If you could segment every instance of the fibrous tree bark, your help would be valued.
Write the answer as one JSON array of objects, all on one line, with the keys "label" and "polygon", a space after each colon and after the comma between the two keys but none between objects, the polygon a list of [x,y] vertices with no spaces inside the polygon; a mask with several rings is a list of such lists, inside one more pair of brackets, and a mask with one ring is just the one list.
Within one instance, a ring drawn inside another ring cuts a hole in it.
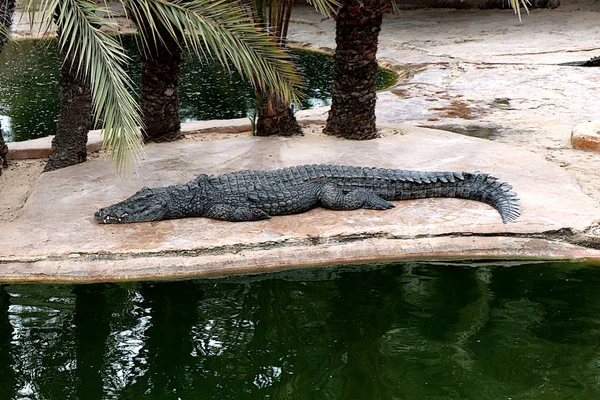
[{"label": "fibrous tree bark", "polygon": [[60,104],[60,113],[57,121],[56,134],[52,141],[52,153],[45,167],[44,172],[51,171],[85,162],[87,158],[87,145],[88,133],[91,127],[92,96],[89,84],[81,76],[77,70],[77,64],[72,63],[69,59],[64,59],[61,67],[58,85],[58,93]]},{"label": "fibrous tree bark", "polygon": [[257,93],[257,118],[255,132],[256,136],[284,136],[303,135],[302,130],[294,114],[293,106],[283,101],[279,98],[273,95]]},{"label": "fibrous tree bark", "polygon": [[[0,0],[0,54],[8,39],[7,35],[11,28],[12,24],[12,19],[15,7],[15,0]],[[2,174],[2,170],[7,167],[7,158],[8,148],[3,137],[2,128],[0,122],[0,175]]]},{"label": "fibrous tree bark", "polygon": [[324,132],[331,135],[357,140],[364,140],[378,137],[375,114],[376,94],[376,82],[377,62],[376,55],[378,43],[378,36],[381,29],[383,14],[391,5],[391,0],[343,0],[335,16],[336,22],[336,48],[334,56],[334,85],[332,91],[332,103]]},{"label": "fibrous tree bark", "polygon": [[[293,105],[287,103],[272,93],[266,92],[257,92],[256,96],[257,104],[257,119],[254,133],[258,136],[284,136],[303,135],[302,130],[294,114]],[[267,29],[271,34],[280,48],[285,48],[287,41],[287,35],[293,4],[293,0],[268,0],[259,4],[254,3],[254,11],[253,16],[255,21]]]},{"label": "fibrous tree bark", "polygon": [[[141,79],[141,92],[140,103],[143,119],[144,141],[149,142],[164,142],[176,140],[182,137],[181,131],[180,112],[178,97],[178,90],[182,60],[182,51],[180,43],[175,40],[162,27],[158,27],[162,40],[157,39],[150,43],[147,48],[142,51],[143,67]],[[147,37],[153,37],[148,27],[139,27],[147,30]]]},{"label": "fibrous tree bark", "polygon": [[1,124],[0,126],[0,175],[2,174],[2,170],[8,166],[7,157],[8,150],[8,146],[5,143],[2,133],[1,128]]},{"label": "fibrous tree bark", "polygon": [[8,166],[7,157],[8,151],[8,147],[5,142],[3,136],[1,127],[1,123],[0,126],[0,177],[2,174],[2,170],[6,168]]}]

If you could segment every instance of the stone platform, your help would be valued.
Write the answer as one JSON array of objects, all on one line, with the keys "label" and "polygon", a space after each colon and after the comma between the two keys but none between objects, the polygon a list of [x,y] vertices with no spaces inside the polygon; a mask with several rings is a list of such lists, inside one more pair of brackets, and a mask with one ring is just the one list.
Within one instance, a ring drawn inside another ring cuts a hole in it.
[{"label": "stone platform", "polygon": [[[272,271],[281,269],[335,264],[407,260],[542,259],[600,259],[600,251],[571,244],[564,236],[588,230],[600,214],[600,207],[581,191],[574,178],[561,168],[522,148],[436,130],[396,125],[398,135],[364,142],[353,142],[328,137],[264,138],[250,137],[205,141],[189,140],[150,146],[137,176],[118,177],[109,162],[99,159],[42,175],[17,221],[0,225],[0,281],[97,281],[182,278]],[[300,215],[276,217],[266,221],[234,223],[197,218],[124,225],[99,225],[93,219],[93,213],[99,208],[127,198],[143,186],[155,187],[188,181],[201,173],[220,173],[252,168],[269,169],[311,163],[326,163],[426,170],[485,171],[511,183],[522,202],[522,216],[517,222],[504,225],[496,211],[483,203],[456,199],[428,199],[397,202],[395,209],[385,211],[363,210],[344,212],[316,209]]]}]

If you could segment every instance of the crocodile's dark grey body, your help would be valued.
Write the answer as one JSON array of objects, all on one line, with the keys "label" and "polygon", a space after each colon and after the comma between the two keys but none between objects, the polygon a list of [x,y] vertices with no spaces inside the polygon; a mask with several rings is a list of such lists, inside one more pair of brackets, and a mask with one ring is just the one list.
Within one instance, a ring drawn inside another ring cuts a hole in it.
[{"label": "crocodile's dark grey body", "polygon": [[595,56],[597,57],[593,57],[588,60],[584,61],[579,61],[560,63],[557,65],[564,66],[568,66],[589,67],[599,67],[600,65],[600,56]]},{"label": "crocodile's dark grey body", "polygon": [[275,170],[263,171],[246,170],[215,176],[201,175],[188,183],[153,189],[144,188],[128,199],[119,203],[99,210],[94,217],[100,223],[126,223],[190,217],[203,217],[231,221],[248,221],[266,219],[271,216],[301,213],[318,206],[336,210],[351,210],[360,208],[383,209],[395,207],[387,201],[436,197],[463,198],[487,203],[497,209],[505,223],[516,219],[520,214],[517,196],[509,185],[483,173],[451,172],[425,172],[377,168],[325,165],[306,165]]}]

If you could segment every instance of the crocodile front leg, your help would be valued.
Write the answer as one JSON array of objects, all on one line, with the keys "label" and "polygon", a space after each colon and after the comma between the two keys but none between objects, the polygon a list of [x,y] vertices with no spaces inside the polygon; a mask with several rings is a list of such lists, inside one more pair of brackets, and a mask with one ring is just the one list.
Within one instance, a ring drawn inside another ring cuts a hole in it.
[{"label": "crocodile front leg", "polygon": [[340,187],[334,184],[324,184],[318,192],[318,200],[323,207],[334,210],[353,210],[361,208],[369,209],[384,210],[396,207],[370,190],[362,188],[355,189],[348,192],[343,191]]},{"label": "crocodile front leg", "polygon": [[251,221],[270,219],[271,216],[259,208],[246,206],[236,206],[229,204],[219,203],[221,204],[215,204],[209,207],[203,214],[204,217],[232,222]]}]

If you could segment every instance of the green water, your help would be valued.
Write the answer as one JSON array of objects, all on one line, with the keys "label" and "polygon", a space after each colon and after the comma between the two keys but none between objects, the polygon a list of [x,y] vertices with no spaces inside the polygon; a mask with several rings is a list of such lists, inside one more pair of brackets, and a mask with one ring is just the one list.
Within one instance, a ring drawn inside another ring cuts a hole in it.
[{"label": "green water", "polygon": [[[61,59],[57,49],[56,40],[41,40],[29,39],[8,43],[0,55],[0,121],[8,141],[22,141],[54,134],[59,108],[57,88]],[[254,114],[255,104],[254,90],[236,73],[226,71],[218,64],[202,62],[196,58],[187,56],[182,68],[179,96],[182,121],[240,118]],[[314,108],[330,104],[330,92],[333,84],[332,73],[332,57],[324,54],[302,50],[292,50],[293,58],[304,78],[305,86],[305,97],[296,109]],[[137,52],[133,37],[125,36],[124,43],[132,60],[127,69],[134,81],[139,83],[141,68],[141,60]],[[396,74],[388,70],[379,69],[377,80],[377,89],[382,89],[393,84],[397,78]]]},{"label": "green water", "polygon": [[600,399],[600,269],[580,264],[536,264],[507,267],[493,266],[448,266],[412,263],[343,269],[327,269],[228,279],[149,283],[71,285],[0,285],[0,399],[442,399]]}]

